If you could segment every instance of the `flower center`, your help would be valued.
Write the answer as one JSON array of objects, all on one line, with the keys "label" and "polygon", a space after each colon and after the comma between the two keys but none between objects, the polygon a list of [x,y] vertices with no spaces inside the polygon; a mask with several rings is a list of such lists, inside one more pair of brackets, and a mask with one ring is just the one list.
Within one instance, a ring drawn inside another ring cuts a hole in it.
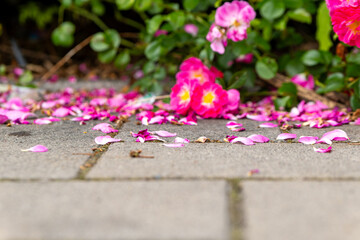
[{"label": "flower center", "polygon": [[212,93],[214,92],[208,92],[208,93],[204,95],[203,99],[203,103],[206,104],[210,104],[214,101],[215,97],[216,96]]},{"label": "flower center", "polygon": [[349,25],[348,26],[348,27],[352,32],[355,36],[356,35],[360,33],[359,27],[360,25],[360,21],[354,21]]},{"label": "flower center", "polygon": [[240,22],[237,20],[235,20],[233,24],[236,28],[237,27],[241,26],[241,22]]},{"label": "flower center", "polygon": [[204,77],[202,72],[201,71],[197,71],[193,73],[192,76],[194,78],[199,80],[201,84],[204,82]]},{"label": "flower center", "polygon": [[180,98],[182,102],[183,101],[188,101],[190,99],[190,95],[189,90],[185,90],[182,94]]}]

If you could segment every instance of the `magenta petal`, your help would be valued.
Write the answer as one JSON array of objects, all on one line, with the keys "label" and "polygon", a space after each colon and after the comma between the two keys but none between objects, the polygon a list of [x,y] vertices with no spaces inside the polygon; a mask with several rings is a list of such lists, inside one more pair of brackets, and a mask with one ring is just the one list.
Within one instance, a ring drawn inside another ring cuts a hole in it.
[{"label": "magenta petal", "polygon": [[254,145],[255,143],[250,138],[242,137],[237,137],[235,138],[229,142],[232,143],[241,143],[245,145]]},{"label": "magenta petal", "polygon": [[314,146],[314,151],[316,152],[323,153],[327,153],[331,152],[332,148],[330,145],[327,149],[315,148]]},{"label": "magenta petal", "polygon": [[37,145],[28,149],[22,150],[20,151],[24,151],[39,152],[47,152],[48,150],[48,148],[42,145]]},{"label": "magenta petal", "polygon": [[188,143],[191,142],[187,139],[182,138],[178,137],[176,137],[174,141],[176,143]]},{"label": "magenta petal", "polygon": [[233,122],[235,121],[229,121],[226,125],[226,127],[230,128],[237,127],[242,127],[243,125],[244,124]]},{"label": "magenta petal", "polygon": [[101,123],[96,125],[91,129],[94,130],[98,130],[103,132],[104,133],[109,133],[118,132],[118,130],[114,129],[110,124],[106,123]]},{"label": "magenta petal", "polygon": [[53,112],[52,116],[59,117],[65,117],[71,114],[72,113],[71,110],[68,109],[63,107],[61,107],[57,109]]},{"label": "magenta petal", "polygon": [[171,133],[166,131],[159,130],[161,131],[156,131],[153,133],[161,137],[174,137],[178,134],[174,133]]},{"label": "magenta petal", "polygon": [[8,117],[4,115],[1,115],[0,113],[0,124],[2,124],[8,121]]},{"label": "magenta petal", "polygon": [[330,139],[330,141],[345,141],[349,140],[349,138],[346,133],[345,131],[339,129],[335,129],[335,130],[325,133],[318,142],[321,143],[328,143]]},{"label": "magenta petal", "polygon": [[164,144],[162,145],[166,147],[177,148],[183,147],[186,146],[182,143],[175,143],[171,144]]},{"label": "magenta petal", "polygon": [[262,135],[258,135],[254,134],[252,136],[251,134],[248,138],[252,140],[253,142],[264,143],[269,142],[269,138],[266,137]]},{"label": "magenta petal", "polygon": [[256,121],[268,121],[269,119],[269,117],[262,115],[247,115],[246,117],[249,119]]},{"label": "magenta petal", "polygon": [[278,125],[273,123],[267,122],[265,123],[263,123],[258,126],[261,128],[274,128],[278,127]]},{"label": "magenta petal", "polygon": [[107,135],[108,136],[99,136],[95,138],[95,142],[100,145],[103,145],[108,143],[119,142],[121,141],[121,139],[117,139],[113,138],[112,137]]},{"label": "magenta petal", "polygon": [[317,142],[318,138],[319,137],[309,136],[301,136],[298,141],[301,143],[309,145],[310,144],[315,144]]},{"label": "magenta petal", "polygon": [[276,140],[280,140],[295,139],[297,137],[296,134],[284,133],[281,134],[280,133],[276,139]]}]

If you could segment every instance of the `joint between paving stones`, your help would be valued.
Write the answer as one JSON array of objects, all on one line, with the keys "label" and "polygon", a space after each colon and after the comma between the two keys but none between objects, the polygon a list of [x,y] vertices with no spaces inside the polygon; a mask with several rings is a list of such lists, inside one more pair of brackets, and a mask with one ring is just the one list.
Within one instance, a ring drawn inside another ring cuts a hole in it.
[{"label": "joint between paving stones", "polygon": [[[77,180],[85,180],[86,176],[91,169],[96,165],[98,161],[101,157],[108,149],[111,143],[109,143],[102,146],[97,147],[96,149],[90,157],[86,160],[84,164],[81,165],[79,169],[75,178]],[[119,130],[119,132],[108,134],[113,138],[117,135],[118,135],[125,122],[127,122],[127,118],[122,118],[124,119],[120,119],[115,127],[115,129]]]},{"label": "joint between paving stones", "polygon": [[244,239],[243,235],[243,231],[245,223],[243,211],[243,201],[242,190],[239,179],[230,179],[232,180],[228,180],[228,185],[229,183],[230,187],[228,195],[229,208],[230,228],[230,239],[233,240],[240,240]]}]

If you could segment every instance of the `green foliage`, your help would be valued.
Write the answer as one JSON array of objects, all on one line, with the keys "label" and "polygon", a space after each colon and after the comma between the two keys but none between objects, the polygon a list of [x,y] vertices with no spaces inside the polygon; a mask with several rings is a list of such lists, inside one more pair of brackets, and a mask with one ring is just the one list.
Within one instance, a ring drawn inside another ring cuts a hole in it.
[{"label": "green foliage", "polygon": [[73,23],[69,22],[64,22],[56,28],[53,32],[51,37],[54,44],[54,45],[59,46],[68,47],[72,45],[74,41],[74,37],[73,35],[75,31],[75,26]]},{"label": "green foliage", "polygon": [[326,2],[323,2],[320,6],[318,10],[317,17],[317,25],[316,38],[319,43],[319,49],[322,50],[326,51],[330,49],[330,48],[333,44],[330,38],[330,34],[332,30],[330,17],[329,15],[329,11],[326,6]]},{"label": "green foliage", "polygon": [[38,27],[39,28],[44,30],[45,26],[52,22],[55,16],[58,11],[58,7],[56,6],[51,6],[44,9],[40,8],[39,5],[35,2],[29,2],[25,5],[20,6],[19,11],[19,22],[23,25],[26,21],[30,20],[34,21]]}]

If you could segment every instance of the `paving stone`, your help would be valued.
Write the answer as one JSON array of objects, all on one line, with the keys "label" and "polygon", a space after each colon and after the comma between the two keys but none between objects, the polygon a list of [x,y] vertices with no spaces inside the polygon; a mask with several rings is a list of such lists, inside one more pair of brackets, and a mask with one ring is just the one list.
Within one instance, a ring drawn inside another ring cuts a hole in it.
[{"label": "paving stone", "polygon": [[[0,179],[9,178],[19,179],[40,178],[44,179],[51,178],[71,178],[75,176],[79,168],[86,160],[90,156],[82,155],[72,155],[75,153],[92,153],[91,148],[97,146],[93,139],[97,136],[102,135],[101,132],[89,130],[97,122],[91,122],[90,124],[82,126],[75,122],[66,121],[64,122],[59,122],[49,125],[15,125],[11,127],[0,125]],[[27,149],[39,144],[44,145],[50,150],[44,153],[22,152],[21,149]]]},{"label": "paving stone", "polygon": [[0,239],[118,239],[228,239],[228,209],[226,193],[227,187],[225,181],[159,181],[157,182],[33,182],[23,182],[19,183],[7,182],[0,183]]},{"label": "paving stone", "polygon": [[303,136],[317,136],[320,138],[325,133],[331,131],[335,129],[339,129],[344,130],[347,134],[351,141],[360,141],[360,128],[359,126],[351,125],[344,125],[342,126],[334,127],[318,129],[311,128],[307,127],[303,127],[299,129],[292,129],[291,131],[292,133],[296,133],[298,137]]},{"label": "paving stone", "polygon": [[233,135],[246,137],[253,134],[262,134],[273,140],[282,132],[277,128],[259,128],[260,122],[250,120],[246,119],[239,120],[236,122],[242,123],[246,131],[242,132],[233,132],[226,127],[227,120],[214,119],[204,120],[198,120],[198,126],[192,126],[186,125],[180,126],[171,124],[155,125],[137,125],[135,119],[131,118],[129,122],[124,125],[118,136],[128,142],[134,141],[134,138],[130,135],[130,131],[134,132],[138,132],[139,130],[148,129],[151,131],[163,130],[171,132],[177,133],[177,136],[189,139],[190,140],[195,140],[201,136],[205,136],[208,138],[216,140],[221,140],[228,135]]},{"label": "paving stone", "polygon": [[[162,143],[124,143],[112,144],[109,149],[102,157],[98,163],[89,173],[88,178],[142,178],[147,177],[182,178],[221,177],[230,178],[247,177],[248,170],[259,169],[260,173],[252,177],[293,178],[303,178],[307,177],[320,178],[360,177],[360,146],[343,143],[333,144],[333,151],[327,154],[315,152],[312,146],[296,143],[270,143],[247,146],[238,144],[220,143],[190,143],[182,148],[169,148],[162,146]],[[128,153],[139,148],[144,156],[154,156],[154,159],[144,158],[131,158]]]},{"label": "paving stone", "polygon": [[306,239],[317,240],[347,240],[360,239],[360,215],[358,214],[360,210],[360,182],[261,182],[244,182],[243,186],[245,217],[245,239],[250,240],[277,240],[281,239],[302,240]]}]

